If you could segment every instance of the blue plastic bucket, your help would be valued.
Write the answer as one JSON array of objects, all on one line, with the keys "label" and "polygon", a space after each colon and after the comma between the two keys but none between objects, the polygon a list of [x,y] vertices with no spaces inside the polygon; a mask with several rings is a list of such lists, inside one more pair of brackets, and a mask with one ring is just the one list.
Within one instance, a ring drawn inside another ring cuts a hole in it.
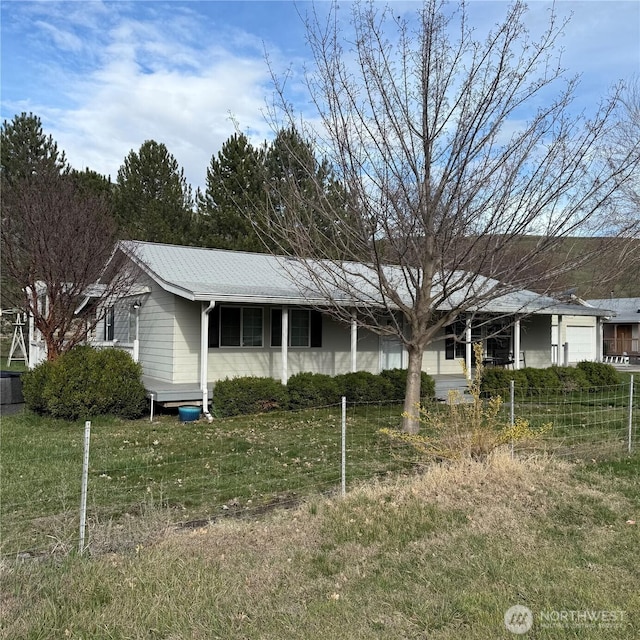
[{"label": "blue plastic bucket", "polygon": [[198,420],[200,416],[200,407],[196,406],[182,406],[178,408],[179,413],[179,417],[182,422],[188,422]]}]

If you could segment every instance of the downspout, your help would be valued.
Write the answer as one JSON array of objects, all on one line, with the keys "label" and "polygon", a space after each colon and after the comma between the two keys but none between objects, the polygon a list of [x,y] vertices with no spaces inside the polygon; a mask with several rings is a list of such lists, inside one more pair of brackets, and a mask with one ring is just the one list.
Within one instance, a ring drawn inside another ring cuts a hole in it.
[{"label": "downspout", "polygon": [[209,315],[215,306],[215,301],[211,300],[206,308],[202,304],[201,317],[201,360],[200,383],[202,394],[202,408],[203,414],[209,422],[213,422],[213,418],[208,409],[209,400],[208,395],[208,345],[209,323]]},{"label": "downspout", "polygon": [[140,348],[139,333],[139,313],[141,305],[139,301],[135,301],[133,305],[135,316],[135,336],[133,344],[133,358],[134,362],[139,363],[139,352]]}]

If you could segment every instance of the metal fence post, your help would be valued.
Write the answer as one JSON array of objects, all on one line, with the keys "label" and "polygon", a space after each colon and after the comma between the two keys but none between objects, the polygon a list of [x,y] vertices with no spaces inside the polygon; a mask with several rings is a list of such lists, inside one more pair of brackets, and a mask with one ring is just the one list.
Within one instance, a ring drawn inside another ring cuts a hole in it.
[{"label": "metal fence post", "polygon": [[341,493],[343,497],[346,495],[346,397],[342,395],[341,402]]},{"label": "metal fence post", "polygon": [[[510,380],[510,426],[513,427],[515,423],[515,380]],[[514,443],[512,437],[510,445],[511,458],[514,459]]]},{"label": "metal fence post", "polygon": [[629,405],[628,428],[628,453],[631,453],[632,449],[632,424],[633,410],[634,388],[634,376],[635,375],[631,374],[630,381],[630,390]]},{"label": "metal fence post", "polygon": [[510,424],[512,427],[515,423],[515,381],[511,379],[510,384]]},{"label": "metal fence post", "polygon": [[84,551],[85,543],[86,513],[88,476],[89,456],[90,435],[91,422],[86,420],[85,425],[84,437],[83,460],[82,483],[81,494],[80,517],[79,544],[79,554],[82,555]]}]

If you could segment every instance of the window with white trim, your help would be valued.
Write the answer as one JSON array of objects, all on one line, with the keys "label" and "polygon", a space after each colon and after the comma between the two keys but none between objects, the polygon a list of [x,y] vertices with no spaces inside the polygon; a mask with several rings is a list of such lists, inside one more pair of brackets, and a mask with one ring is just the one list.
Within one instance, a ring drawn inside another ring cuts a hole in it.
[{"label": "window with white trim", "polygon": [[212,311],[209,323],[209,347],[263,347],[263,309],[258,307],[244,307],[222,306]]}]

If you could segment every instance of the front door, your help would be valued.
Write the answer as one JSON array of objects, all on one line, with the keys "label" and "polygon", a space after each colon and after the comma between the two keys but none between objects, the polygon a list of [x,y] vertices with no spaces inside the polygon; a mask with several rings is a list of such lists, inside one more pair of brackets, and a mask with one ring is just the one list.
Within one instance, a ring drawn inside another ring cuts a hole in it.
[{"label": "front door", "polygon": [[617,330],[617,336],[616,353],[621,355],[633,351],[632,344],[632,330],[631,325],[618,325]]}]

